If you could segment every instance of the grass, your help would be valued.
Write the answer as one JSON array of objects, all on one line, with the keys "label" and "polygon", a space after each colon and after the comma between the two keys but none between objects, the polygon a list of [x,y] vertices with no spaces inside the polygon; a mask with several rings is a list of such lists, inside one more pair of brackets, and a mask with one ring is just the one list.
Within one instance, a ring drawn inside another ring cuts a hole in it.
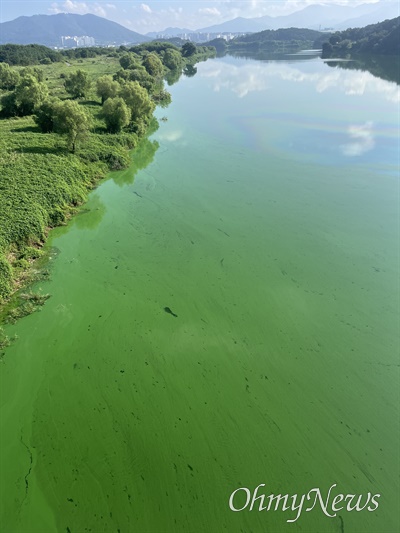
[{"label": "grass", "polygon": [[[41,133],[32,116],[11,118],[0,120],[0,306],[5,303],[15,291],[33,279],[28,270],[37,258],[51,228],[66,223],[69,218],[86,199],[89,192],[99,180],[103,178],[109,170],[119,170],[129,166],[129,150],[137,145],[138,135],[131,132],[112,134],[107,133],[101,114],[102,109],[100,100],[95,91],[97,78],[106,74],[113,74],[120,69],[119,58],[102,55],[94,58],[76,59],[40,66],[51,97],[56,97],[62,100],[70,98],[64,87],[65,78],[79,68],[87,72],[92,82],[90,92],[78,102],[91,114],[93,126],[92,130],[76,152],[72,153],[68,150],[66,140],[63,135],[52,133]],[[38,308],[38,302],[23,299],[18,301],[14,315],[7,314],[16,319]],[[206,59],[213,53],[199,48],[199,53],[185,62],[189,65]],[[0,314],[4,314],[4,306]]]},{"label": "grass", "polygon": [[[5,301],[27,278],[26,270],[37,257],[49,231],[52,227],[65,223],[78,206],[86,200],[89,191],[108,171],[124,168],[129,162],[129,151],[138,143],[135,133],[107,134],[100,116],[101,108],[100,101],[95,92],[95,82],[86,99],[79,102],[92,115],[94,127],[88,138],[75,155],[69,152],[64,137],[56,133],[42,134],[31,116],[0,120],[0,303]],[[41,67],[51,95],[64,99],[69,97],[64,88],[64,79],[60,76],[81,68],[88,72],[93,82],[101,75],[114,73],[120,66],[117,58],[102,57],[70,61],[70,67],[64,63],[55,63]],[[25,305],[26,311],[31,305]]]}]

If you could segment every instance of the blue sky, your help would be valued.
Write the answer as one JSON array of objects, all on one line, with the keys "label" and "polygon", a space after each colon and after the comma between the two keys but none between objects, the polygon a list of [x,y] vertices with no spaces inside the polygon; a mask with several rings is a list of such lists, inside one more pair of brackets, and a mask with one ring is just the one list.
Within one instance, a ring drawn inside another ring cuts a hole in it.
[{"label": "blue sky", "polygon": [[374,0],[245,0],[241,1],[233,0],[186,0],[178,2],[171,0],[145,0],[141,1],[123,0],[84,0],[35,1],[29,0],[0,0],[0,22],[11,20],[22,15],[45,14],[51,14],[63,12],[83,14],[92,13],[117,22],[133,30],[141,33],[162,30],[169,26],[184,27],[191,29],[195,29],[215,24],[238,17],[256,17],[266,15],[272,16],[289,14],[311,4],[330,3],[355,6],[360,3],[366,3]]}]

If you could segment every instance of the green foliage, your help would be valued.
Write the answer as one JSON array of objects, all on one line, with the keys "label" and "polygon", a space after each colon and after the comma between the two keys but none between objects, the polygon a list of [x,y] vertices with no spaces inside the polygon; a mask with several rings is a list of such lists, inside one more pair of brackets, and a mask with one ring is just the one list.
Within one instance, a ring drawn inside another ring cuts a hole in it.
[{"label": "green foliage", "polygon": [[141,61],[140,56],[134,53],[126,53],[124,54],[123,54],[119,61],[122,68],[124,69],[128,69],[137,67],[141,65]]},{"label": "green foliage", "polygon": [[56,112],[56,108],[60,100],[53,98],[50,99],[46,100],[36,109],[36,114],[34,118],[35,122],[43,133],[48,133],[54,131],[54,121]]},{"label": "green foliage", "polygon": [[130,159],[128,151],[136,146],[137,142],[137,136],[132,133],[121,133],[117,135],[112,134],[90,135],[84,145],[79,152],[79,158],[89,164],[96,163],[106,165],[109,170],[119,170],[128,166]]},{"label": "green foliage", "polygon": [[323,39],[327,39],[330,35],[325,33],[305,28],[284,28],[276,30],[266,30],[250,34],[239,36],[227,42],[222,39],[216,39],[208,43],[216,48],[219,54],[229,51],[244,50],[253,52],[251,53],[262,51],[270,53],[296,51],[306,48],[320,48]]},{"label": "green foliage", "polygon": [[144,67],[142,67],[135,69],[126,71],[128,74],[126,79],[129,81],[136,81],[150,94],[154,92],[156,84],[156,79],[146,71]]},{"label": "green foliage", "polygon": [[0,99],[1,107],[1,116],[4,117],[11,117],[17,115],[17,108],[15,98],[15,91],[12,92],[8,93],[7,93],[1,96],[1,101]]},{"label": "green foliage", "polygon": [[179,70],[182,68],[183,64],[182,56],[179,51],[179,50],[171,48],[168,48],[165,52],[164,56],[163,57],[163,62],[166,67],[171,70]]},{"label": "green foliage", "polygon": [[106,125],[107,129],[112,133],[116,133],[121,131],[123,127],[127,126],[129,124],[131,117],[131,112],[124,100],[120,97],[115,98],[108,98],[105,102],[103,106],[103,110],[102,114],[104,118]]},{"label": "green foliage", "polygon": [[69,60],[87,58],[95,58],[99,56],[104,56],[110,54],[110,48],[90,47],[86,47],[82,48],[78,48],[62,50],[60,53],[63,57],[69,59]]},{"label": "green foliage", "polygon": [[62,61],[62,57],[60,53],[44,46],[35,44],[26,45],[6,44],[4,45],[0,45],[0,63],[5,62],[11,65],[33,65],[41,63],[43,60],[47,59],[52,63]]},{"label": "green foliage", "polygon": [[350,28],[341,32],[337,32],[330,36],[329,41],[324,43],[322,57],[345,56],[350,53],[355,54],[375,54],[398,55],[400,52],[400,17],[370,25],[360,28]]},{"label": "green foliage", "polygon": [[66,135],[68,148],[74,153],[78,142],[86,138],[92,125],[92,121],[90,116],[83,107],[79,105],[76,101],[66,100],[68,101],[63,101],[54,106],[54,131],[61,133]]},{"label": "green foliage", "polygon": [[21,294],[18,300],[18,305],[14,307],[8,312],[6,317],[5,322],[14,323],[19,319],[29,315],[40,309],[44,304],[50,296],[49,294],[42,295],[37,293],[31,293],[27,293]]},{"label": "green foliage", "polygon": [[19,73],[21,77],[32,76],[39,82],[43,82],[44,80],[44,73],[42,69],[37,67],[25,67],[20,70]]},{"label": "green foliage", "polygon": [[218,54],[224,54],[228,49],[228,45],[226,40],[222,38],[217,38],[212,40],[207,43],[209,46],[213,46],[216,50]]},{"label": "green foliage", "polygon": [[13,92],[2,95],[1,104],[2,108],[1,112],[2,116],[10,117],[11,116],[21,116],[30,115],[35,112],[36,109],[41,106],[48,96],[48,89],[46,84],[38,81],[36,77],[28,73],[18,79],[19,81]]},{"label": "green foliage", "polygon": [[76,72],[71,74],[65,81],[65,88],[68,93],[74,98],[86,97],[91,86],[91,82],[88,75],[84,70],[78,69]]},{"label": "green foliage", "polygon": [[4,256],[0,255],[0,301],[7,296],[11,292],[13,284],[13,277],[12,270],[11,266]]},{"label": "green foliage", "polygon": [[96,93],[101,99],[102,105],[109,98],[115,98],[119,90],[120,86],[118,82],[113,80],[113,78],[109,75],[105,75],[97,79],[96,86]]},{"label": "green foliage", "polygon": [[144,59],[143,62],[143,66],[144,66],[146,70],[151,76],[156,78],[161,76],[163,74],[164,68],[163,70],[163,65],[160,59],[157,54],[153,53],[149,53]]},{"label": "green foliage", "polygon": [[141,120],[148,123],[152,113],[154,111],[155,105],[149,96],[148,92],[136,81],[128,81],[121,88],[120,95],[124,100],[131,111],[132,121],[136,123]]},{"label": "green foliage", "polygon": [[167,91],[163,89],[159,91],[159,92],[152,96],[153,101],[158,105],[162,107],[166,107],[172,102],[171,94]]},{"label": "green foliage", "polygon": [[[46,55],[35,58],[43,63],[40,68],[21,69],[21,76],[12,68],[1,66],[0,83],[5,83],[1,100],[3,116],[19,115],[34,111],[36,117],[29,116],[0,120],[0,304],[15,290],[15,280],[34,259],[41,255],[41,247],[50,228],[66,222],[77,206],[84,202],[90,189],[110,170],[118,170],[128,167],[130,160],[129,150],[136,146],[139,138],[158,123],[152,117],[156,99],[160,105],[169,101],[170,96],[163,88],[162,81],[150,74],[141,63],[150,53],[154,53],[155,61],[147,61],[148,67],[158,64],[154,72],[160,72],[160,59],[173,50],[176,59],[176,47],[168,43],[149,44],[129,52],[129,69],[120,71],[112,81],[109,76],[102,85],[95,82],[102,76],[114,74],[118,67],[118,59],[110,56],[110,49],[88,50],[92,60],[85,59],[86,51],[69,50],[62,53],[73,65],[82,61],[82,69],[67,78],[67,88],[62,77],[67,67],[61,62],[42,61]],[[209,48],[197,47],[197,54],[182,61],[187,65],[210,54]],[[75,98],[84,95],[89,99],[80,103],[67,99],[66,87]],[[28,47],[14,47],[14,52],[23,54],[13,59],[21,63]],[[103,108],[93,102],[96,97],[96,89],[100,89],[99,97],[106,97]],[[118,93],[114,97],[115,79],[122,81]],[[127,47],[112,51],[113,56],[128,52]],[[149,145],[153,154],[158,144],[154,142]],[[68,152],[60,134],[67,138]],[[111,131],[119,134],[105,133],[105,126]],[[31,307],[32,302],[28,301],[24,308]],[[0,51],[12,49],[0,46]],[[36,64],[33,60],[24,64]],[[79,142],[79,152],[75,148]]]},{"label": "green foliage", "polygon": [[0,89],[5,90],[14,90],[19,81],[20,77],[17,71],[13,69],[11,69],[9,63],[0,63]]},{"label": "green foliage", "polygon": [[130,51],[139,55],[144,53],[151,52],[155,52],[160,55],[168,49],[179,50],[178,47],[171,43],[164,41],[152,41],[154,42],[139,44],[141,45],[136,45],[130,48]]},{"label": "green foliage", "polygon": [[197,50],[196,45],[189,41],[182,46],[181,52],[183,57],[188,57],[193,56],[196,52]]},{"label": "green foliage", "polygon": [[15,90],[15,104],[17,112],[20,116],[29,115],[33,113],[48,97],[48,90],[47,85],[37,80],[37,78],[27,73],[18,84]]}]

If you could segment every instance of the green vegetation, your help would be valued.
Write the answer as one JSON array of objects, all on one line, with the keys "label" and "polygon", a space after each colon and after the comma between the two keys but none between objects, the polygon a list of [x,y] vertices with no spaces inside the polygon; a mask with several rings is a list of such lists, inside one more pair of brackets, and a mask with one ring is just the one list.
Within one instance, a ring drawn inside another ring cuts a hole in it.
[{"label": "green vegetation", "polygon": [[25,293],[19,295],[18,301],[18,305],[11,307],[5,317],[5,322],[11,323],[15,323],[18,319],[31,314],[39,309],[43,306],[46,301],[50,296],[49,294],[42,295],[35,293]]},{"label": "green vegetation", "polygon": [[41,63],[46,64],[63,60],[62,55],[58,52],[44,46],[36,44],[25,45],[11,44],[6,44],[4,45],[0,45],[0,63],[5,62],[11,65],[32,65]]},{"label": "green vegetation", "polygon": [[76,72],[69,75],[65,82],[65,88],[68,93],[74,98],[79,98],[87,96],[89,92],[91,86],[91,82],[88,75],[84,70],[78,69]]},{"label": "green vegetation", "polygon": [[331,57],[345,57],[351,54],[377,54],[394,55],[398,56],[400,52],[400,16],[394,19],[388,20],[361,28],[351,28],[341,32],[336,32],[330,36],[329,41],[324,43],[322,57],[326,58]]},{"label": "green vegetation", "polygon": [[129,124],[132,115],[130,110],[127,104],[124,99],[120,97],[114,98],[108,98],[105,102],[103,106],[103,115],[106,125],[107,129],[112,133],[120,132],[123,128]]},{"label": "green vegetation", "polygon": [[18,73],[10,67],[9,63],[0,63],[0,90],[11,90],[15,88],[18,82],[20,77]]},{"label": "green vegetation", "polygon": [[[129,49],[122,47],[114,51],[98,49],[94,57],[83,59],[75,49],[74,58],[65,63],[60,61],[33,67],[12,67],[5,63],[0,63],[0,215],[0,303],[6,301],[15,290],[31,279],[27,274],[31,263],[41,255],[40,250],[50,229],[65,222],[86,199],[89,190],[110,170],[120,170],[129,165],[129,150],[135,147],[154,120],[152,115],[156,106],[170,103],[170,94],[164,89],[163,78],[170,72],[177,79],[184,69],[193,70],[193,63],[215,53],[214,49],[201,47],[185,58],[179,48],[167,43],[152,43]],[[13,320],[35,309],[44,301],[30,296],[17,302],[18,309],[7,314]],[[31,47],[20,46],[18,57],[27,59],[32,52]]]},{"label": "green vegetation", "polygon": [[110,75],[105,75],[97,79],[96,88],[97,95],[101,98],[102,105],[108,98],[114,98],[117,96],[120,86],[118,82],[114,81]]},{"label": "green vegetation", "polygon": [[219,54],[231,51],[249,51],[254,52],[263,51],[274,52],[295,51],[307,48],[319,49],[322,45],[322,41],[327,39],[328,35],[318,31],[301,28],[286,28],[275,30],[267,30],[238,37],[228,41],[221,39],[216,39],[207,43],[215,47]]}]

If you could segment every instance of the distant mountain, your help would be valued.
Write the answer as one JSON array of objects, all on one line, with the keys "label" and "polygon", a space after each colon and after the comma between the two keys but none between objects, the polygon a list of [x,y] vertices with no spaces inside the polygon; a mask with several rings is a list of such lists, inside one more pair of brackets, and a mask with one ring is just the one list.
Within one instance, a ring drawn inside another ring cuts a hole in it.
[{"label": "distant mountain", "polygon": [[96,44],[109,45],[107,44],[139,43],[148,40],[145,36],[130,30],[114,22],[91,14],[82,15],[74,14],[57,14],[55,15],[47,15],[21,16],[14,20],[0,24],[0,44],[41,44],[47,46],[61,46],[61,36],[89,36],[95,39]]},{"label": "distant mountain", "polygon": [[359,16],[359,17],[347,20],[343,23],[336,25],[335,29],[339,30],[343,30],[349,28],[363,27],[369,25],[378,23],[388,19],[392,19],[400,16],[400,4],[397,2],[391,2],[386,5],[375,11]]},{"label": "distant mountain", "polygon": [[269,29],[291,28],[292,27],[313,29],[317,30],[322,29],[341,29],[349,27],[353,25],[355,21],[359,20],[361,25],[380,22],[398,15],[399,4],[397,0],[382,0],[372,4],[362,4],[355,7],[331,4],[327,5],[310,5],[303,9],[289,15],[275,17],[267,16],[255,18],[243,18],[239,17],[230,21],[196,30],[198,32],[207,33],[230,32],[257,32]]},{"label": "distant mountain", "polygon": [[170,27],[169,27],[164,30],[160,31],[150,32],[146,33],[146,37],[157,38],[158,36],[167,37],[171,37],[187,33],[192,33],[195,31],[186,28]]}]

